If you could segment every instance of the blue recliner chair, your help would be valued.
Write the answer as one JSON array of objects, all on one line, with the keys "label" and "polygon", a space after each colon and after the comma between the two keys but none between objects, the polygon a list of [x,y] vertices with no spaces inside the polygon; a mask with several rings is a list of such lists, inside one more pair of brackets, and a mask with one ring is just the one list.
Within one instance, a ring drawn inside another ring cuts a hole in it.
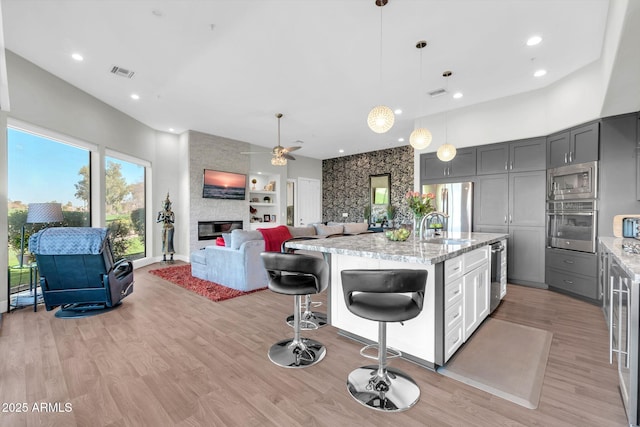
[{"label": "blue recliner chair", "polygon": [[40,284],[46,308],[49,312],[56,307],[61,306],[54,316],[62,318],[91,316],[110,310],[118,306],[123,298],[133,292],[133,266],[129,260],[114,260],[106,228],[72,227],[58,227],[45,229],[31,236],[29,240],[29,251],[36,255],[36,260],[40,275]]}]

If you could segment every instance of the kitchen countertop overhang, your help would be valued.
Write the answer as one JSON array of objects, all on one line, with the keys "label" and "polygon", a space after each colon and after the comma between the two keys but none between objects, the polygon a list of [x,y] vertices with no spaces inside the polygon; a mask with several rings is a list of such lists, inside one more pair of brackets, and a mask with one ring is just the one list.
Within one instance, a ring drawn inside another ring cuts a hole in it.
[{"label": "kitchen countertop overhang", "polygon": [[456,232],[452,233],[443,233],[442,238],[460,240],[470,240],[470,242],[461,244],[451,244],[429,243],[417,240],[412,236],[406,241],[389,241],[383,233],[368,233],[351,236],[344,236],[336,238],[293,241],[285,243],[285,247],[300,250],[318,251],[326,253],[348,255],[367,258],[388,260],[412,263],[427,264],[436,264],[470,251],[505,239],[509,235],[499,233]]},{"label": "kitchen countertop overhang", "polygon": [[622,247],[623,243],[639,244],[640,241],[628,238],[608,237],[599,237],[599,241],[605,246],[611,255],[615,258],[626,273],[630,275],[634,282],[640,281],[640,254],[635,254],[624,251]]}]

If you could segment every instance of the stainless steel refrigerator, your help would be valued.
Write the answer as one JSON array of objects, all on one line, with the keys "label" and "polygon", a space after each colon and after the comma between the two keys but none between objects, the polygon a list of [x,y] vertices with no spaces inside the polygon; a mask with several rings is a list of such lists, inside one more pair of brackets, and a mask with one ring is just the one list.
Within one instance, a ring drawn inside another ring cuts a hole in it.
[{"label": "stainless steel refrigerator", "polygon": [[460,182],[455,183],[426,184],[422,186],[422,193],[432,193],[436,196],[434,200],[436,211],[444,212],[448,215],[446,231],[453,232],[472,232],[473,206],[473,182]]}]

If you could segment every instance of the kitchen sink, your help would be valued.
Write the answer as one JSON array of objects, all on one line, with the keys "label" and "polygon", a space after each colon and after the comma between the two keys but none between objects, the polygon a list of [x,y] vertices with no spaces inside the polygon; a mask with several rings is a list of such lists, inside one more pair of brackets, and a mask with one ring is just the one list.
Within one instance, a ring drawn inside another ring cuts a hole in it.
[{"label": "kitchen sink", "polygon": [[433,244],[450,245],[460,245],[469,244],[475,241],[475,239],[459,239],[453,238],[436,237],[424,239],[420,242]]}]

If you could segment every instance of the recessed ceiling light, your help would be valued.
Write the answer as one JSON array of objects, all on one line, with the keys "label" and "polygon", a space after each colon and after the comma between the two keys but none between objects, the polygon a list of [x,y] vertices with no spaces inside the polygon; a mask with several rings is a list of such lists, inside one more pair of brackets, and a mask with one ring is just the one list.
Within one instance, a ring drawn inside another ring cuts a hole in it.
[{"label": "recessed ceiling light", "polygon": [[84,59],[82,55],[78,53],[73,53],[71,56],[73,59],[80,62],[81,61]]},{"label": "recessed ceiling light", "polygon": [[340,153],[344,153],[344,149],[340,149],[339,152]]},{"label": "recessed ceiling light", "polygon": [[137,94],[134,93],[130,95],[131,98],[135,100],[139,100],[140,98],[141,97]]},{"label": "recessed ceiling light", "polygon": [[170,128],[168,129],[170,132],[174,132],[176,130],[174,128]]},{"label": "recessed ceiling light", "polygon": [[547,71],[543,69],[541,69],[534,72],[534,77],[541,77],[545,75],[546,75]]},{"label": "recessed ceiling light", "polygon": [[455,99],[459,99],[463,97],[463,94],[461,92],[457,92],[453,94],[453,98]]},{"label": "recessed ceiling light", "polygon": [[396,109],[395,111],[394,109],[394,114],[398,115],[402,114],[402,110],[400,109]]},{"label": "recessed ceiling light", "polygon": [[532,36],[526,41],[527,46],[534,46],[538,44],[542,41],[542,38],[539,36]]},{"label": "recessed ceiling light", "polygon": [[400,138],[399,137],[398,142],[404,142],[404,138]]}]

